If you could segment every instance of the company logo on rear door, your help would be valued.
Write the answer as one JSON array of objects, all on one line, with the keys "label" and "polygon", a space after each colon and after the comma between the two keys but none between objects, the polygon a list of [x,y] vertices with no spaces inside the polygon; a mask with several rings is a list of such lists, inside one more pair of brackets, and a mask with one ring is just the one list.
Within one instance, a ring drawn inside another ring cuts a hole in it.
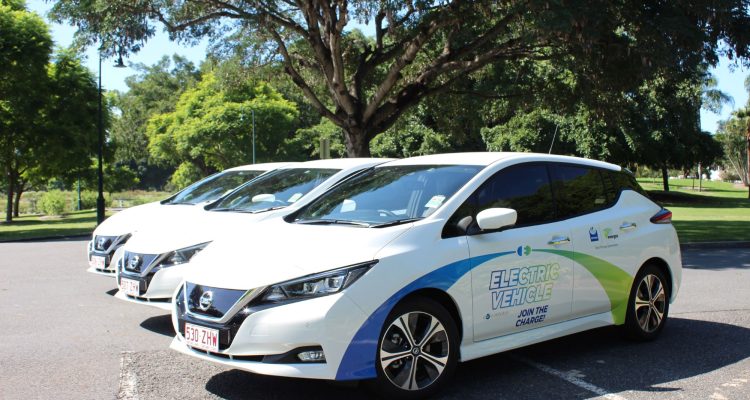
[{"label": "company logo on rear door", "polygon": [[599,236],[598,231],[595,227],[591,227],[589,231],[590,241],[593,242],[599,241]]}]

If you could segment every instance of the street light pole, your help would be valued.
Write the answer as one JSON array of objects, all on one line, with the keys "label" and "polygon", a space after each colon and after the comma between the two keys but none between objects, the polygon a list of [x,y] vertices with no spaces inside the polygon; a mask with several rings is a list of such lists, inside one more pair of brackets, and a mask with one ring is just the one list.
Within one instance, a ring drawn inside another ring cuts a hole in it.
[{"label": "street light pole", "polygon": [[101,80],[102,62],[101,51],[99,52],[98,73],[98,146],[98,185],[97,210],[97,225],[102,223],[104,219],[105,209],[105,204],[103,192],[103,149],[104,145],[102,105],[102,78]]}]

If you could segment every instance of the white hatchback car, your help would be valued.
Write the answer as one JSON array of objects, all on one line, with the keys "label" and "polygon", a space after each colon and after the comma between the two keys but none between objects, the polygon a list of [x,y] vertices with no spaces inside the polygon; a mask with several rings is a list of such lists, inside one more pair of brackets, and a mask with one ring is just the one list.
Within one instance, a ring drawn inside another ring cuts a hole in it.
[{"label": "white hatchback car", "polygon": [[194,265],[174,299],[173,322],[177,334],[170,348],[202,359],[261,374],[337,380],[371,379],[374,387],[389,397],[418,397],[431,394],[446,383],[458,361],[464,361],[605,325],[620,325],[635,338],[653,339],[661,332],[681,281],[681,261],[677,235],[671,223],[671,213],[648,199],[631,174],[612,164],[579,158],[527,153],[467,153],[418,157],[386,163],[345,182],[285,218],[285,223],[260,223],[216,240],[193,261]]},{"label": "white hatchback car", "polygon": [[117,263],[122,254],[122,246],[129,240],[133,233],[151,224],[168,224],[172,221],[180,220],[193,213],[237,187],[267,172],[294,163],[265,163],[235,167],[212,175],[194,183],[164,200],[132,207],[116,213],[97,226],[87,246],[88,272],[113,276],[115,272]]},{"label": "white hatchback car", "polygon": [[373,158],[347,158],[309,161],[280,168],[237,188],[213,204],[178,221],[150,225],[137,233],[123,248],[123,255],[117,268],[116,277],[119,289],[115,298],[171,310],[170,302],[175,291],[179,286],[192,258],[224,231],[235,225],[246,227],[256,222],[290,212],[316,198],[332,186],[364,170],[390,160]]}]

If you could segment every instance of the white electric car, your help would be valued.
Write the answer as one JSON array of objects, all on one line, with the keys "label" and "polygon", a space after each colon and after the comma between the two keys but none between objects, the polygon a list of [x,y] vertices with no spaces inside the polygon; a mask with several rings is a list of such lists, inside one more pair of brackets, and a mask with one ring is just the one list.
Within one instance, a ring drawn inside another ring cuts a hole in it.
[{"label": "white electric car", "polygon": [[468,153],[417,157],[383,164],[345,182],[284,218],[285,223],[262,223],[241,228],[218,239],[195,258],[182,286],[174,295],[173,323],[177,334],[170,348],[202,359],[261,374],[337,380],[375,379],[372,385],[389,397],[420,397],[440,389],[460,362],[597,327],[622,324],[636,338],[651,339],[660,334],[681,281],[681,263],[678,241],[669,212],[647,198],[630,173],[608,163],[570,157],[527,153]]},{"label": "white electric car", "polygon": [[130,238],[135,231],[153,223],[168,223],[168,221],[183,219],[187,215],[195,212],[235,188],[269,171],[292,164],[290,163],[265,163],[235,167],[212,175],[193,184],[164,200],[128,208],[113,215],[97,226],[87,247],[88,271],[95,273],[112,276],[115,272],[116,265],[122,253],[122,247]]},{"label": "white electric car", "polygon": [[[151,225],[139,231],[123,248],[122,262],[118,265],[116,274],[119,290],[115,296],[121,299],[171,310],[170,300],[183,279],[183,275],[189,266],[190,259],[224,231],[235,225],[245,227],[258,221],[290,212],[317,197],[335,184],[364,170],[390,160],[370,158],[348,158],[310,161],[278,169],[254,180],[236,189],[204,210],[180,221]],[[252,243],[247,243],[246,250],[253,247]]]}]

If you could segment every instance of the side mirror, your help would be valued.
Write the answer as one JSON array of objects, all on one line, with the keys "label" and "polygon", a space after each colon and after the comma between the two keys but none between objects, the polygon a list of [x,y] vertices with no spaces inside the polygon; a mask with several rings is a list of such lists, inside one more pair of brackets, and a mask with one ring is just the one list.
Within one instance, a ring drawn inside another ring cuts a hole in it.
[{"label": "side mirror", "polygon": [[489,208],[478,213],[477,218],[477,224],[481,230],[494,230],[514,225],[517,220],[517,213],[514,209],[502,208]]}]

